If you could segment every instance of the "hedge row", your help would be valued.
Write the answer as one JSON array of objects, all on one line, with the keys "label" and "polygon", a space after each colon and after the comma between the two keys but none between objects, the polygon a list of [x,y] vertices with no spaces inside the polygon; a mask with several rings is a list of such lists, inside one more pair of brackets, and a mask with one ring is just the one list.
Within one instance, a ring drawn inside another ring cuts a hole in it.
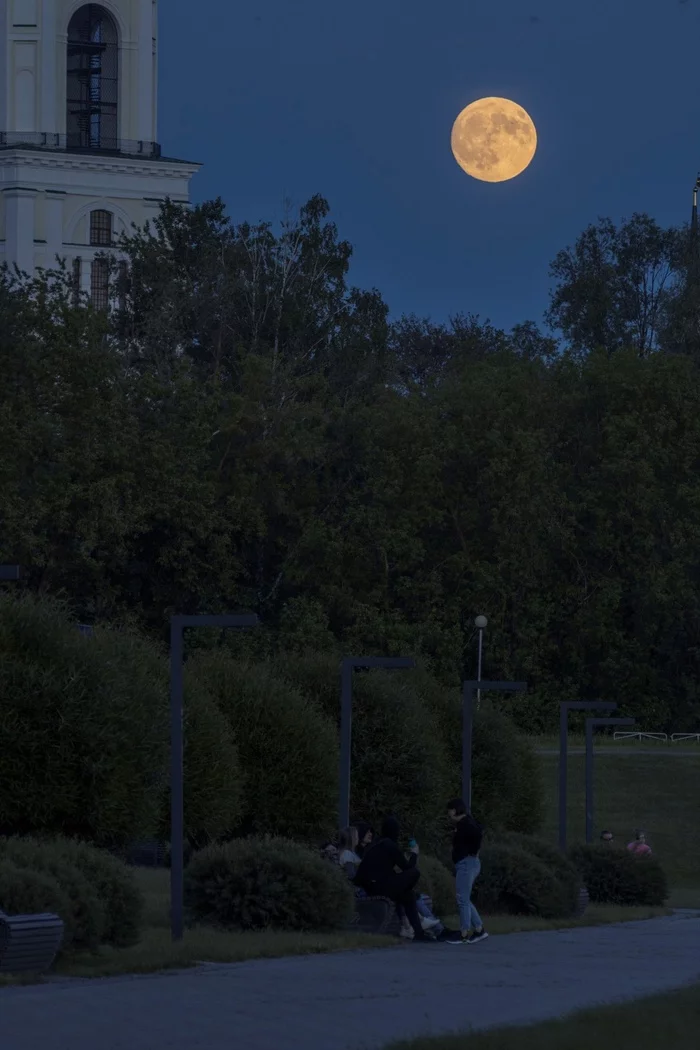
[{"label": "hedge row", "polygon": [[[347,924],[353,910],[353,887],[341,870],[309,848],[282,837],[253,837],[223,844],[214,844],[194,855],[185,873],[185,897],[189,921],[229,928],[256,930],[268,927],[295,929],[339,928]],[[577,846],[567,858],[543,840],[527,835],[503,834],[496,838],[488,835],[481,852],[481,874],[474,884],[473,901],[485,915],[512,914],[555,919],[571,918],[576,912],[585,875],[592,901],[609,901],[621,904],[662,905],[666,895],[665,882],[657,861],[630,857],[624,852]],[[421,854],[418,864],[421,873],[417,890],[431,896],[435,912],[442,917],[456,913],[455,879],[453,873],[437,859]]]},{"label": "hedge row", "polygon": [[125,948],[137,942],[140,936],[144,902],[131,870],[108,852],[65,838],[45,839],[11,837],[0,839],[0,909],[9,914],[51,912],[59,915],[64,923],[64,936],[61,951],[94,950],[102,943]]},{"label": "hedge row", "polygon": [[[4,761],[0,765],[0,826],[11,834],[67,834],[122,852],[134,839],[169,838],[169,668],[166,650],[124,631],[99,627],[89,640],[78,632],[63,602],[25,595],[0,594],[0,658],[7,687],[0,713]],[[309,842],[330,833],[335,825],[338,789],[340,661],[336,656],[308,654],[278,657],[267,666],[236,659],[226,650],[197,649],[187,661],[184,676],[185,835],[196,849],[214,840],[253,834],[282,835]],[[423,669],[403,673],[355,672],[353,682],[352,815],[376,823],[390,810],[436,854],[443,844],[444,800],[460,791],[461,731],[459,690],[444,689]],[[480,817],[489,827],[535,831],[540,822],[542,792],[532,754],[517,735],[510,720],[484,702],[475,723],[473,785]]]},{"label": "hedge row", "polygon": [[667,878],[658,860],[651,856],[635,856],[626,850],[603,845],[587,846],[579,845],[570,849],[570,857],[580,873],[589,893],[592,902],[630,906],[663,906],[669,897]]}]

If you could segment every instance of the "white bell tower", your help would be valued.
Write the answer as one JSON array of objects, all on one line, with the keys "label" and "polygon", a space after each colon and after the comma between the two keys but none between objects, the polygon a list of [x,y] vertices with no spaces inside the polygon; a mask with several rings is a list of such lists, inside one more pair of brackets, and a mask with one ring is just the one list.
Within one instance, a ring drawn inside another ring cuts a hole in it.
[{"label": "white bell tower", "polygon": [[93,256],[108,247],[118,234],[155,216],[163,198],[189,203],[189,183],[199,164],[163,157],[157,139],[157,0],[103,0],[99,3],[84,3],[80,0],[0,0],[0,259],[32,274],[37,267],[54,268],[57,256],[65,258],[80,288],[91,293],[95,305],[106,306],[106,269]]}]

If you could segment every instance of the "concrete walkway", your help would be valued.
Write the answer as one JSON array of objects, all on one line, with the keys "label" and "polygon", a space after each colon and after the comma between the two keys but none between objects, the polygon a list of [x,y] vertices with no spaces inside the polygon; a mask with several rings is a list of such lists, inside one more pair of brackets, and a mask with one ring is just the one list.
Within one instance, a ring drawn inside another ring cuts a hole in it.
[{"label": "concrete walkway", "polygon": [[174,974],[95,980],[58,980],[47,985],[0,989],[1,1050],[234,1050],[376,1050],[392,1039],[545,1019],[604,1001],[638,997],[700,981],[700,917],[680,913],[668,918],[611,926],[497,936],[475,946],[407,945],[391,949],[310,956],[206,967]]}]

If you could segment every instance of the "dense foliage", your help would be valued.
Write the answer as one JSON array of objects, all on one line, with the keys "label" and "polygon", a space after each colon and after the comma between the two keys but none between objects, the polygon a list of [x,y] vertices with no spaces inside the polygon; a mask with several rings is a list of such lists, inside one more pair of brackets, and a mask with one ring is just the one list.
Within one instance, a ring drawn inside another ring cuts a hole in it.
[{"label": "dense foliage", "polygon": [[570,910],[565,914],[574,914],[578,905],[579,895],[583,882],[581,874],[571,859],[564,855],[554,846],[548,842],[537,837],[514,833],[499,833],[495,841],[499,845],[522,850],[534,856],[551,870],[561,885],[566,906]]},{"label": "dense foliage", "polygon": [[239,832],[276,834],[311,840],[333,830],[337,812],[338,750],[337,736],[332,723],[313,699],[298,692],[289,683],[277,678],[266,666],[236,661],[225,653],[199,652],[188,664],[188,672],[193,682],[202,684],[213,697],[237,744],[247,784]]},{"label": "dense foliage", "polygon": [[531,851],[516,846],[498,845],[485,845],[481,852],[481,873],[474,886],[473,899],[475,906],[486,914],[509,914],[538,916],[550,919],[568,917],[573,913],[572,903],[567,888],[558,877],[558,873]]},{"label": "dense foliage", "polygon": [[289,929],[318,929],[342,927],[350,922],[354,908],[354,890],[341,868],[324,860],[314,851],[282,837],[241,839],[224,844],[212,844],[193,856],[185,872],[185,902],[191,920],[224,928],[259,929],[270,927]]},{"label": "dense foliage", "polygon": [[[558,342],[527,321],[506,333],[463,313],[444,325],[408,316],[392,322],[378,292],[360,292],[347,282],[351,249],[328,220],[325,202],[315,197],[276,234],[269,226],[231,225],[219,200],[187,209],[167,203],[153,228],[132,233],[122,245],[129,262],[119,309],[108,316],[74,305],[71,287],[49,275],[27,282],[0,275],[0,558],[29,568],[24,589],[69,594],[80,620],[138,626],[165,641],[170,612],[255,610],[266,626],[225,640],[226,648],[258,658],[280,651],[415,655],[449,687],[475,665],[474,613],[488,615],[483,674],[529,681],[529,692],[506,701],[522,728],[552,730],[560,699],[615,695],[621,713],[656,731],[697,728],[700,672],[700,474],[699,296],[683,230],[662,230],[647,216],[593,226],[554,260],[551,322],[564,338]],[[194,632],[188,646],[216,646],[219,635]]]},{"label": "dense foliage", "polygon": [[64,922],[63,951],[95,950],[102,943],[124,948],[135,943],[140,937],[144,900],[132,873],[122,862],[102,850],[79,842],[61,838],[10,837],[0,839],[0,909],[9,914],[48,912],[58,914]]},{"label": "dense foliage", "polygon": [[570,854],[572,861],[579,871],[588,890],[591,901],[629,906],[663,906],[669,895],[667,879],[663,869],[657,859],[651,856],[637,856],[625,850],[602,845],[587,846],[579,845],[571,849]]}]

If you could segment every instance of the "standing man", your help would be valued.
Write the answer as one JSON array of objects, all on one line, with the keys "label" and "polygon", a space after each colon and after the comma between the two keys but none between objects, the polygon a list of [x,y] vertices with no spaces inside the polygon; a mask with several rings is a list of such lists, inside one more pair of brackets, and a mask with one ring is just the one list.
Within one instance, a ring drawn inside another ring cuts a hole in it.
[{"label": "standing man", "polygon": [[471,895],[474,882],[481,870],[479,855],[482,841],[482,829],[478,822],[468,813],[463,799],[457,797],[448,802],[447,809],[448,817],[454,828],[453,836],[452,859],[455,866],[457,903],[459,911],[461,932],[453,937],[447,937],[445,943],[454,944],[473,944],[486,939],[488,935],[477,910],[471,901]]}]

